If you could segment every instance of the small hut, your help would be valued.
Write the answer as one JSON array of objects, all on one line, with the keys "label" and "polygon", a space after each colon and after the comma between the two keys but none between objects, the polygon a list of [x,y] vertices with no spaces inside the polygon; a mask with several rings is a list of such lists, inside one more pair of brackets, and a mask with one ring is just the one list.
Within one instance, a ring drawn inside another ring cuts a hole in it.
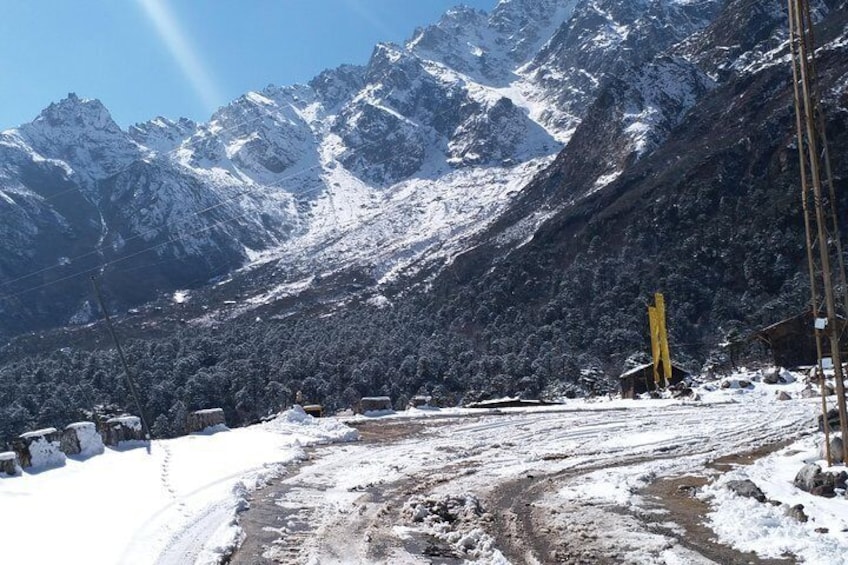
[{"label": "small hut", "polygon": [[9,476],[14,476],[20,474],[20,469],[18,462],[17,454],[13,451],[9,451],[7,452],[0,452],[0,473],[3,473]]},{"label": "small hut", "polygon": [[390,397],[386,396],[377,396],[375,397],[363,397],[360,401],[358,405],[357,413],[362,414],[366,414],[370,412],[377,412],[392,411],[393,407]]},{"label": "small hut", "polygon": [[[818,356],[815,338],[815,326],[816,322],[812,310],[808,310],[800,314],[775,323],[752,334],[750,339],[763,344],[771,351],[774,365],[780,367],[794,367],[814,365],[818,363]],[[822,339],[823,355],[829,356],[830,346],[829,339]],[[841,350],[845,351],[848,344],[848,339],[842,331]]]},{"label": "small hut", "polygon": [[199,432],[214,426],[226,426],[224,411],[220,408],[212,408],[191,412],[188,416],[187,428],[189,433]]},{"label": "small hut", "polygon": [[85,457],[99,454],[104,451],[104,445],[101,436],[98,434],[95,423],[86,421],[69,424],[64,430],[60,442],[60,450],[67,455],[81,455]]},{"label": "small hut", "polygon": [[146,439],[139,416],[125,415],[117,417],[110,418],[101,424],[100,433],[104,444],[108,446],[117,446],[120,442],[127,441],[142,441]]},{"label": "small hut", "polygon": [[41,468],[60,466],[65,464],[65,456],[60,449],[61,435],[55,428],[46,428],[25,433],[12,440],[11,447],[16,454],[21,467],[26,468],[32,467]]},{"label": "small hut", "polygon": [[[656,389],[653,373],[653,363],[647,363],[633,368],[620,375],[619,379],[622,398],[635,398],[639,395]],[[690,374],[672,363],[672,376],[669,385],[675,385],[681,383]]]}]

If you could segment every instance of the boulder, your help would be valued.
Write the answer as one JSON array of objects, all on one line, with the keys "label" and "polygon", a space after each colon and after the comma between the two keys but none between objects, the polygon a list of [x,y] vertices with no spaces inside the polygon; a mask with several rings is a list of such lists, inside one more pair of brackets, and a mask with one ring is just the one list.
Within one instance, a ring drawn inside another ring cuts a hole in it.
[{"label": "boulder", "polygon": [[806,492],[810,492],[816,485],[816,479],[822,472],[821,468],[819,465],[812,463],[807,463],[797,474],[794,480],[794,485],[798,488]]},{"label": "boulder", "polygon": [[783,391],[779,391],[776,396],[776,397],[778,401],[783,401],[790,400],[793,398],[787,392]]},{"label": "boulder", "polygon": [[794,506],[786,508],[785,513],[788,517],[792,518],[800,522],[804,523],[808,521],[808,517],[804,511],[804,506],[801,504],[797,504]]},{"label": "boulder", "polygon": [[845,489],[848,478],[848,474],[844,471],[837,473],[824,473],[817,464],[807,463],[796,476],[794,483],[796,487],[817,496],[828,497],[835,497],[835,489]]},{"label": "boulder", "polygon": [[743,480],[737,480],[729,481],[726,485],[727,488],[739,496],[748,498],[752,498],[762,503],[766,502],[766,498],[763,492],[758,488],[754,482],[748,479]]},{"label": "boulder", "polygon": [[[830,430],[840,430],[840,421],[838,409],[834,408],[827,411],[827,420]],[[819,413],[818,420],[818,427],[819,431],[824,431],[823,417]]]},{"label": "boulder", "polygon": [[764,371],[762,378],[762,382],[766,384],[777,384],[781,382],[780,374],[781,372],[779,368],[775,368],[771,370]]},{"label": "boulder", "polygon": [[[830,437],[830,452],[832,460],[835,463],[843,461],[844,450],[842,438],[838,436]],[[827,454],[825,443],[823,440],[819,447],[819,457],[826,460]]]}]

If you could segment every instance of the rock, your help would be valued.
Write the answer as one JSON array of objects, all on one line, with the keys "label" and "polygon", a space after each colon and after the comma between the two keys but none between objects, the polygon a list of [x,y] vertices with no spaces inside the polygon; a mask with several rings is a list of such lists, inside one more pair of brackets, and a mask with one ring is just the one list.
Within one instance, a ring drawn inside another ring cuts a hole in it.
[{"label": "rock", "polygon": [[694,391],[691,388],[685,387],[679,390],[678,390],[673,393],[673,398],[689,398],[694,395]]},{"label": "rock", "polygon": [[815,531],[817,533],[825,534],[829,532],[829,528],[823,527],[818,527],[820,528],[815,528],[814,532]]},{"label": "rock", "polygon": [[827,396],[833,396],[835,393],[834,387],[829,384],[825,384],[824,387],[824,395]]},{"label": "rock", "polygon": [[804,523],[808,521],[808,516],[804,512],[804,507],[801,503],[786,509],[785,514],[789,517],[793,518],[799,522]]},{"label": "rock", "polygon": [[726,485],[727,488],[739,496],[756,499],[760,503],[766,503],[766,498],[763,492],[749,479],[739,480],[729,481]]},{"label": "rock", "polygon": [[762,377],[762,382],[766,384],[777,384],[781,382],[780,375],[780,371],[779,367],[769,371],[765,371]]},{"label": "rock", "polygon": [[812,388],[808,387],[804,389],[803,389],[801,393],[801,397],[804,398],[812,398],[818,396],[818,392],[817,394]]},{"label": "rock", "polygon": [[[840,422],[838,409],[834,408],[827,411],[827,420],[830,430],[840,430]],[[819,431],[824,431],[823,418],[821,414],[818,417],[818,427]]]},{"label": "rock", "polygon": [[796,476],[794,483],[796,487],[817,496],[832,498],[836,495],[835,491],[837,488],[844,489],[848,478],[848,474],[844,471],[837,473],[823,473],[820,467],[817,464],[807,463]]},{"label": "rock", "polygon": [[783,391],[779,391],[776,397],[778,401],[783,401],[790,400],[793,398],[787,392]]},{"label": "rock", "polygon": [[834,488],[832,484],[820,484],[815,486],[810,490],[810,494],[817,496],[828,498],[832,498],[835,497],[835,492]]},{"label": "rock", "polygon": [[[840,462],[843,460],[844,448],[842,438],[838,436],[830,437],[830,451],[832,462]],[[827,459],[827,451],[823,440],[819,447],[819,457],[823,459]]]},{"label": "rock", "polygon": [[816,485],[816,479],[822,472],[821,467],[812,463],[808,463],[799,471],[794,480],[794,485],[798,488],[809,493]]},{"label": "rock", "polygon": [[677,491],[680,495],[690,497],[694,497],[698,489],[698,486],[686,484],[682,484],[677,487]]}]

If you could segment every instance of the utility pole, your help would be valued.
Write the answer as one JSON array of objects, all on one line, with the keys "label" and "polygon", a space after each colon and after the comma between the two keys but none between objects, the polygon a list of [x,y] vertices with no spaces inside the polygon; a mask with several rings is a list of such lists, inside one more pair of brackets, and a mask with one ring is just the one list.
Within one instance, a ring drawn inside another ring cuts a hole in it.
[{"label": "utility pole", "polygon": [[[800,168],[802,200],[811,289],[811,303],[818,356],[817,370],[822,390],[822,411],[826,438],[828,463],[832,464],[829,443],[824,371],[831,363],[824,363],[824,341],[828,341],[830,358],[834,372],[842,441],[848,441],[848,415],[846,411],[844,376],[840,346],[848,317],[848,288],[838,222],[835,193],[815,62],[815,48],[812,19],[808,0],[788,0],[789,34],[793,76],[793,91],[796,114],[796,131]],[[843,449],[843,462],[848,464],[848,450]]]},{"label": "utility pole", "polygon": [[103,300],[95,276],[91,275],[91,282],[108,330],[116,348],[120,360],[125,370],[126,382],[139,414],[145,436],[148,442],[151,440],[151,433],[144,415],[144,411],[134,384],[131,370],[127,362],[121,346],[113,327],[110,317]]}]

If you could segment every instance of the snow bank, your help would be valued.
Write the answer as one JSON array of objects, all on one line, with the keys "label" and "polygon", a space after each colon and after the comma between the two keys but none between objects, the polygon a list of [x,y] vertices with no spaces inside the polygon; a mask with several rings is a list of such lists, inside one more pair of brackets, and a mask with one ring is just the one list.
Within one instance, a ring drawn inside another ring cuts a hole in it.
[{"label": "snow bank", "polygon": [[[754,551],[761,557],[776,558],[792,555],[804,563],[848,563],[848,541],[842,532],[848,527],[848,503],[843,496],[830,499],[812,495],[794,487],[793,479],[806,462],[816,462],[827,471],[827,462],[817,461],[817,437],[808,437],[747,466],[726,473],[714,483],[703,488],[700,497],[708,501],[713,510],[708,514],[708,524],[716,533],[721,541],[744,551]],[[752,499],[739,497],[726,488],[728,481],[750,479],[762,490],[768,499],[782,504],[759,503]],[[786,514],[786,509],[802,503],[804,513],[810,518],[804,524]]]},{"label": "snow bank", "polygon": [[352,428],[337,420],[330,418],[316,418],[306,413],[301,406],[296,405],[271,420],[261,424],[266,430],[287,434],[297,439],[300,443],[317,444],[323,444],[333,442],[342,442],[357,441],[360,437],[358,430]]},{"label": "snow bank", "polygon": [[[0,506],[16,519],[4,525],[3,536],[18,542],[3,547],[3,561],[11,563],[185,563],[188,555],[202,563],[216,563],[231,552],[241,539],[237,519],[238,513],[247,507],[248,492],[283,472],[286,465],[305,458],[303,446],[358,439],[358,432],[332,419],[318,420],[292,409],[270,422],[217,434],[195,434],[169,440],[153,440],[149,449],[129,449],[124,442],[120,450],[106,449],[103,455],[84,460],[72,458],[61,468],[0,481]],[[46,544],[39,538],[45,515],[63,527],[51,531],[51,543]],[[37,454],[40,465],[65,456],[48,444]],[[97,544],[82,544],[78,540],[89,539],[92,531],[98,532]],[[96,440],[85,435],[86,448],[94,448]]]}]

